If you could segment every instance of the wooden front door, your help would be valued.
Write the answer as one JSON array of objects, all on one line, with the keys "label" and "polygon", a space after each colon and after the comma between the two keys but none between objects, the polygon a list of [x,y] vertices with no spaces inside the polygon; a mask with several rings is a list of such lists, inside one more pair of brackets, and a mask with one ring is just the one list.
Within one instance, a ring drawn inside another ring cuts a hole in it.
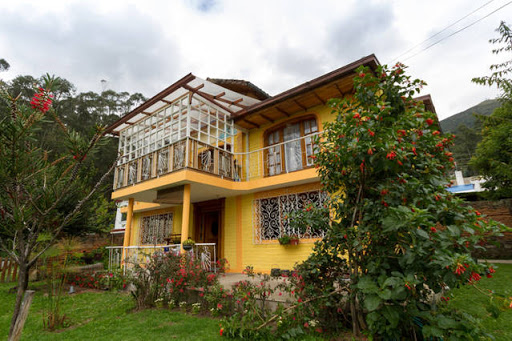
[{"label": "wooden front door", "polygon": [[208,201],[194,204],[195,218],[195,239],[196,243],[216,243],[216,253],[218,258],[222,257],[221,248],[221,241],[223,221],[224,199]]}]

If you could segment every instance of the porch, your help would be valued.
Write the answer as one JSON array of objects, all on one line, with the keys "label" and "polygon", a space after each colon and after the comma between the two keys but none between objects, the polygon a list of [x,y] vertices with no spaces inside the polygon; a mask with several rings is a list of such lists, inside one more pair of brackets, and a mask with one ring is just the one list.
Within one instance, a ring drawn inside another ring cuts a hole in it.
[{"label": "porch", "polygon": [[[134,264],[140,264],[147,263],[152,256],[171,252],[178,255],[181,251],[181,244],[171,244],[169,245],[135,246],[108,246],[109,255],[108,270],[111,271],[122,267],[125,274],[127,269]],[[211,272],[218,272],[217,245],[214,243],[196,243],[191,250],[186,251],[196,259],[200,259],[203,270]]]}]

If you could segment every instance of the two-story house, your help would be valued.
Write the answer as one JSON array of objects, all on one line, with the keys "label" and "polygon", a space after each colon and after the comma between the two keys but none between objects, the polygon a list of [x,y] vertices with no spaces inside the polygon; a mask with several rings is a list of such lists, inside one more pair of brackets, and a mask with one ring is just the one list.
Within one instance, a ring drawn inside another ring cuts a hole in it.
[{"label": "two-story house", "polygon": [[[314,152],[313,137],[322,133],[325,123],[334,119],[326,102],[332,98],[350,95],[353,91],[354,70],[362,65],[375,69],[379,63],[374,55],[370,55],[277,95],[271,96],[249,82],[236,80],[204,79],[188,74],[110,126],[108,132],[119,136],[119,152],[121,156],[115,171],[113,199],[128,201],[124,240],[125,256],[128,250],[161,247],[178,238],[183,241],[190,237],[198,243],[211,246],[208,252],[210,258],[227,258],[232,272],[240,272],[247,266],[253,266],[256,271],[269,272],[271,268],[291,269],[295,263],[308,257],[315,240],[323,236],[309,233],[300,235],[300,243],[295,246],[281,246],[277,239],[284,234],[298,233],[291,230],[285,217],[287,212],[301,209],[308,203],[319,205],[325,200],[311,156]],[[423,97],[423,101],[434,110],[430,98]]]}]

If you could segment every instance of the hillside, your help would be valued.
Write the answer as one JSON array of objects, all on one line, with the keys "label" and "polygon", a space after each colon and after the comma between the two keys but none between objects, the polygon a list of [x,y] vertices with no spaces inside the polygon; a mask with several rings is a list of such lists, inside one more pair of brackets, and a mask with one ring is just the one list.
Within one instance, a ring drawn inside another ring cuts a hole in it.
[{"label": "hillside", "polygon": [[499,101],[495,99],[486,100],[466,110],[440,121],[441,127],[444,132],[448,132],[455,133],[460,124],[464,124],[469,128],[473,128],[475,124],[476,120],[474,114],[489,116],[493,112],[495,108],[499,107],[500,105]]}]

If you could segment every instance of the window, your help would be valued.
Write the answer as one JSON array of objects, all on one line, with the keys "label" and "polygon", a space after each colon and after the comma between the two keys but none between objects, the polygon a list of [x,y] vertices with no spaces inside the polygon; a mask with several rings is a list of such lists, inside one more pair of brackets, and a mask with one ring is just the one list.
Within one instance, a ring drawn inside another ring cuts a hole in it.
[{"label": "window", "polygon": [[326,193],[319,190],[312,191],[258,199],[253,202],[254,215],[255,243],[260,243],[263,241],[275,240],[279,238],[284,234],[295,234],[302,238],[319,238],[323,237],[323,232],[317,233],[312,233],[309,230],[302,234],[292,229],[289,225],[289,219],[286,218],[287,213],[305,208],[307,204],[311,203],[318,208],[323,204],[327,197]]},{"label": "window", "polygon": [[164,214],[154,215],[143,217],[141,218],[140,234],[139,236],[141,244],[164,244],[165,242],[164,238],[167,238],[171,236],[173,225],[173,213],[168,213]]},{"label": "window", "polygon": [[310,117],[297,121],[293,121],[270,131],[265,134],[265,142],[267,146],[266,155],[266,175],[270,176],[299,170],[313,165],[313,161],[311,157],[314,155],[314,147],[312,139],[312,135],[318,132],[317,122],[315,118]]}]

